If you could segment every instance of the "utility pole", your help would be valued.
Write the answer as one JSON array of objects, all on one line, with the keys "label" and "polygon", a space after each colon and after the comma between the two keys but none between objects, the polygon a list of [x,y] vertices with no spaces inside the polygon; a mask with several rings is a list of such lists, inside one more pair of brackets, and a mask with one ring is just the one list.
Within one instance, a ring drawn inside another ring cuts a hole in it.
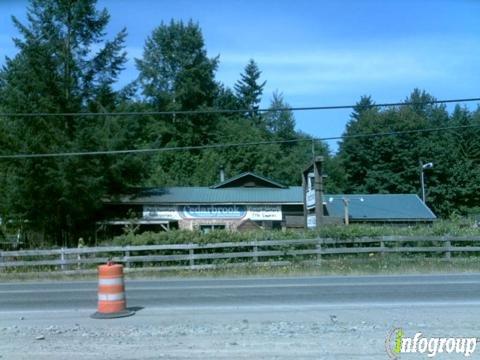
[{"label": "utility pole", "polygon": [[307,201],[308,183],[308,170],[302,173],[302,180],[303,200],[303,207],[304,225],[304,229],[308,229],[308,206]]},{"label": "utility pole", "polygon": [[349,204],[350,200],[348,198],[344,197],[343,199],[344,205],[344,217],[345,225],[349,225]]},{"label": "utility pole", "polygon": [[425,202],[425,194],[424,177],[423,167],[423,163],[420,159],[419,163],[420,165],[420,178],[421,186],[422,200],[424,204]]},{"label": "utility pole", "polygon": [[315,209],[316,229],[323,225],[324,221],[323,206],[323,163],[324,159],[323,156],[316,156],[314,162],[314,178],[315,200]]},{"label": "utility pole", "polygon": [[420,167],[420,180],[421,184],[422,200],[424,204],[426,201],[425,181],[424,178],[424,170],[433,168],[433,163],[431,162],[424,164],[421,160],[419,161]]}]

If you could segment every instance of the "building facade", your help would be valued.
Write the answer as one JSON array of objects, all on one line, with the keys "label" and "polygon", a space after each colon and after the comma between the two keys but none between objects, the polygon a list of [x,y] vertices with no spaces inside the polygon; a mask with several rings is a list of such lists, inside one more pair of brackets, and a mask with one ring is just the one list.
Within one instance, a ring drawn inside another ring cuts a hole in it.
[{"label": "building facade", "polygon": [[117,199],[111,199],[105,202],[107,217],[103,220],[102,225],[113,227],[127,224],[126,214],[130,212],[137,219],[137,223],[145,229],[182,229],[207,231],[217,229],[223,229],[234,230],[248,228],[281,229],[287,227],[287,222],[293,224],[294,218],[301,227],[303,216],[302,191],[301,187],[288,187],[266,178],[252,173],[245,173],[209,187],[174,187],[143,189],[132,194],[122,196]]},{"label": "building facade", "polygon": [[[114,233],[129,224],[134,224],[142,230],[162,230],[177,229],[200,230],[206,232],[217,229],[239,230],[256,228],[269,229],[303,228],[305,224],[302,186],[286,186],[267,178],[251,173],[245,173],[209,187],[166,187],[143,189],[105,201],[105,211],[98,225]],[[328,195],[323,196],[324,201],[323,212],[329,223],[342,223],[344,219],[344,199],[349,198],[349,222],[394,222],[403,223],[432,222],[436,217],[417,195],[408,194],[396,195]]]}]

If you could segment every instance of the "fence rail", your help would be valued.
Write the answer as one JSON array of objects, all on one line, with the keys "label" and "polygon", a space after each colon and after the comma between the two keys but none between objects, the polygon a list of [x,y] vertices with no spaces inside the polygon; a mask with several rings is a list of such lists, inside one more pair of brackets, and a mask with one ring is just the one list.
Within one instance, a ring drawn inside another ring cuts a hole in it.
[{"label": "fence rail", "polygon": [[63,248],[57,249],[4,251],[0,252],[0,271],[11,269],[34,269],[40,267],[48,267],[52,270],[63,271],[86,268],[111,260],[123,264],[127,267],[155,266],[160,268],[177,269],[197,269],[217,267],[230,263],[237,265],[248,264],[286,264],[292,261],[314,260],[319,261],[326,258],[334,258],[339,255],[363,255],[396,253],[397,254],[426,254],[447,259],[460,256],[469,256],[476,253],[480,254],[480,236],[385,236],[383,237],[366,237],[344,240],[325,238],[290,240],[271,240],[198,244],[176,244],[129,246],[115,246],[84,248]]}]

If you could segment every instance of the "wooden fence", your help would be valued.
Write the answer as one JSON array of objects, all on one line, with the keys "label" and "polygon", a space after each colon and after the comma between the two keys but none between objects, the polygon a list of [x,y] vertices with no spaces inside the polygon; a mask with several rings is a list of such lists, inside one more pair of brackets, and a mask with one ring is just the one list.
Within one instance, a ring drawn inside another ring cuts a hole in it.
[{"label": "wooden fence", "polygon": [[7,235],[3,237],[0,231],[0,246],[8,248],[13,248],[13,249],[17,248],[22,245],[24,243],[20,240],[20,236],[16,235]]},{"label": "wooden fence", "polygon": [[104,263],[110,260],[124,264],[126,268],[151,267],[162,269],[209,269],[227,265],[266,264],[286,264],[298,261],[319,261],[349,255],[371,256],[375,254],[398,253],[406,257],[418,254],[433,257],[442,257],[446,259],[476,255],[480,255],[480,236],[407,236],[386,236],[373,238],[359,238],[344,240],[325,238],[293,240],[275,240],[197,244],[179,244],[77,248],[65,248],[42,250],[0,251],[0,271],[23,269],[29,271],[40,269],[57,270],[63,271],[94,268],[98,264]]}]

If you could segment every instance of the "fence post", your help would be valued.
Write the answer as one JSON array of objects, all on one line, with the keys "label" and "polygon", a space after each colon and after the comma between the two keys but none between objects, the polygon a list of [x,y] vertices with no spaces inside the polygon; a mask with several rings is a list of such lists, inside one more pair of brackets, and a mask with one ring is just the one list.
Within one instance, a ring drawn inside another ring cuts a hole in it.
[{"label": "fence post", "polygon": [[382,241],[380,241],[380,255],[383,256],[385,255],[385,243],[382,239]]},{"label": "fence post", "polygon": [[445,249],[445,259],[450,260],[451,256],[451,243],[450,239],[446,238],[445,239],[444,243]]},{"label": "fence post", "polygon": [[190,267],[192,267],[193,268],[195,264],[194,259],[194,251],[193,244],[189,244],[190,248],[189,246],[189,263]]},{"label": "fence post", "polygon": [[128,244],[125,249],[124,256],[124,261],[125,268],[130,268],[130,263],[129,259],[130,255],[130,247]]},{"label": "fence post", "polygon": [[253,259],[255,263],[258,263],[258,248],[257,241],[254,241],[253,244],[254,244],[253,247],[253,252],[254,254]]},{"label": "fence post", "polygon": [[61,271],[65,271],[66,266],[65,265],[65,254],[64,249],[62,246],[60,255],[61,265]]},{"label": "fence post", "polygon": [[81,253],[78,253],[77,256],[77,269],[81,269]]},{"label": "fence post", "polygon": [[316,246],[317,252],[317,261],[320,263],[322,259],[322,244],[323,240],[320,238],[318,239],[317,240]]}]

